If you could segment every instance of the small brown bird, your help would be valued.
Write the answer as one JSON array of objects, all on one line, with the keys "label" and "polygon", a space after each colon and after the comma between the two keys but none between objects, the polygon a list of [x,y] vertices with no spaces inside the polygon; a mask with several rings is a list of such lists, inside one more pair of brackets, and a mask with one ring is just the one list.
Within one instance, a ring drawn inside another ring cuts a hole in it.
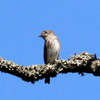
[{"label": "small brown bird", "polygon": [[[45,40],[44,47],[44,60],[45,64],[49,64],[47,63],[51,64],[54,64],[55,63],[55,59],[58,59],[60,51],[60,43],[56,35],[50,30],[44,30],[39,37],[41,37]],[[47,76],[45,79],[45,83],[48,83],[49,85],[50,81],[50,77]]]}]

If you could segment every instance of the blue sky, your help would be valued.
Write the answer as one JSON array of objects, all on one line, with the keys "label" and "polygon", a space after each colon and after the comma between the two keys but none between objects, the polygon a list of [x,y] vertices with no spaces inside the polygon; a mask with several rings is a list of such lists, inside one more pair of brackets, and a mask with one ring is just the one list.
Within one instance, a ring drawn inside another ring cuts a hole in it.
[{"label": "blue sky", "polygon": [[[59,39],[61,44],[61,51],[59,59],[63,59],[67,60],[71,55],[73,55],[75,51],[78,54],[85,51],[94,54],[96,53],[98,58],[100,57],[99,45],[100,35],[100,0],[58,0],[22,0],[1,0],[0,3],[0,56],[7,60],[9,60],[14,62],[20,65],[26,66],[38,64],[44,64],[43,57],[43,43],[44,43],[43,39],[38,37],[44,29],[49,29],[55,32]],[[50,85],[46,84],[44,84],[44,80],[41,80],[33,84],[26,82],[23,81],[19,78],[9,74],[0,72],[0,94],[1,92],[0,99],[3,100],[39,100],[94,100],[98,100],[100,97],[100,78],[96,77],[91,74],[87,74],[83,77],[79,75],[76,73],[60,74],[55,78],[51,78],[51,83]]]}]

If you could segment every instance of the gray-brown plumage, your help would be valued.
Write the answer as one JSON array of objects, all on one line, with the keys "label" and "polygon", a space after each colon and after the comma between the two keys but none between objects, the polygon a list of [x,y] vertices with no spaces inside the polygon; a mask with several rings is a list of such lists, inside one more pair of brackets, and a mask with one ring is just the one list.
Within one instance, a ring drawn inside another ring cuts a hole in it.
[{"label": "gray-brown plumage", "polygon": [[[56,35],[50,30],[45,30],[41,33],[40,37],[41,37],[45,40],[44,47],[44,60],[45,64],[49,64],[47,63],[51,64],[54,64],[55,63],[55,59],[58,59],[60,51],[60,43]],[[50,81],[50,77],[47,76],[45,79],[45,83],[48,83],[49,85]]]}]

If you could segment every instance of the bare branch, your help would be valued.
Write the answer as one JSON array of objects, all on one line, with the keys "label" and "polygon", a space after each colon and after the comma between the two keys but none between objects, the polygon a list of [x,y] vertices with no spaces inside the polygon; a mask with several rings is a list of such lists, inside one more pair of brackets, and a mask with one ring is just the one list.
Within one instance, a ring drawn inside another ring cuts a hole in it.
[{"label": "bare branch", "polygon": [[10,61],[5,60],[2,58],[0,58],[0,71],[7,73],[9,73],[16,76],[21,78],[25,81],[31,82],[33,83],[37,81],[46,77],[47,75],[51,77],[57,77],[55,76],[59,73],[66,73],[70,72],[74,73],[77,72],[82,75],[84,75],[84,73],[91,73],[96,76],[100,76],[100,59],[97,59],[96,56],[97,55],[89,54],[86,52],[84,52],[78,55],[74,54],[76,55],[70,57],[70,59],[66,60],[56,60],[55,64],[51,65],[50,64],[44,65],[39,65],[25,66],[21,66],[17,64]]}]

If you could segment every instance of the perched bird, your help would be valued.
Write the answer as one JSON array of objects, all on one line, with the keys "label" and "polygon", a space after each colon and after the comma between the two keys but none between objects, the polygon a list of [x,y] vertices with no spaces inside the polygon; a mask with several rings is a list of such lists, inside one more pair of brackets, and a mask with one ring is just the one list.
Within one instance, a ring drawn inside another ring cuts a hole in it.
[{"label": "perched bird", "polygon": [[[54,64],[55,63],[55,59],[58,59],[60,51],[60,43],[56,35],[50,30],[44,30],[39,37],[41,37],[45,40],[44,47],[44,60],[45,64],[49,64],[47,63],[51,64]],[[50,77],[47,76],[45,79],[45,83],[48,83],[49,85],[50,81]]]}]

